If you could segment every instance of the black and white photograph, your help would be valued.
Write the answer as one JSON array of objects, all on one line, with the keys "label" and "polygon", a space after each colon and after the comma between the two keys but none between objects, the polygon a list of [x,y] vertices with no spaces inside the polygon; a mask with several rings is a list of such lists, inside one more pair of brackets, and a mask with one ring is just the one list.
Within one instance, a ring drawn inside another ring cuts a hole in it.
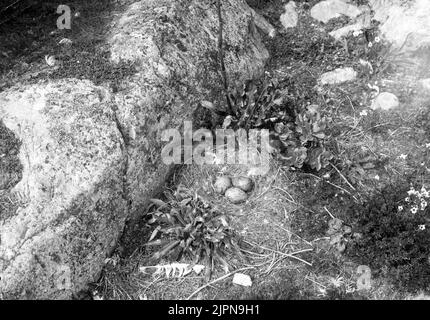
[{"label": "black and white photograph", "polygon": [[294,301],[306,301],[310,307],[300,303],[302,312],[312,309],[310,301],[388,300],[395,301],[430,300],[430,0],[0,0],[0,300],[136,301],[161,317],[204,318],[266,317],[271,310],[278,316]]}]

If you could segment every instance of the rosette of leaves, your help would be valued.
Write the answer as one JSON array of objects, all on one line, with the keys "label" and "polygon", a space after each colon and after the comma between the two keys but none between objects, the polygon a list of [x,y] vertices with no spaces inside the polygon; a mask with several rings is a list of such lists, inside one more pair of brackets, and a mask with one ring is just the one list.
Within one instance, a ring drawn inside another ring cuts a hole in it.
[{"label": "rosette of leaves", "polygon": [[192,258],[195,264],[201,261],[206,261],[208,273],[212,271],[216,263],[220,263],[226,271],[230,267],[225,258],[226,254],[230,252],[242,257],[234,230],[229,226],[227,217],[211,206],[206,201],[196,194],[192,194],[181,185],[174,194],[166,193],[167,202],[157,199],[151,199],[153,211],[149,213],[150,217],[149,224],[158,225],[153,232],[148,241],[147,246],[161,247],[153,254],[153,259],[158,260],[166,256],[173,256],[178,262],[184,255]]},{"label": "rosette of leaves", "polygon": [[269,124],[281,119],[286,121],[291,119],[287,112],[281,108],[286,98],[287,90],[281,90],[277,82],[273,80],[259,84],[252,80],[248,80],[240,87],[234,88],[228,95],[230,109],[228,113],[229,119],[228,125],[234,129],[241,128],[247,129],[265,127]]},{"label": "rosette of leaves", "polygon": [[282,87],[274,80],[259,83],[250,80],[245,82],[242,86],[231,91],[228,96],[230,109],[225,115],[223,127],[237,129],[242,128],[246,130],[253,129],[268,129],[270,133],[270,144],[275,155],[289,167],[302,168],[305,164],[309,167],[318,171],[322,168],[326,167],[333,156],[325,147],[326,131],[328,119],[320,114],[316,105],[312,105],[301,111],[288,94],[288,89]]},{"label": "rosette of leaves", "polygon": [[327,121],[326,117],[322,117],[319,111],[317,111],[316,106],[310,106],[307,110],[303,112],[298,114],[295,121],[296,127],[296,132],[298,133],[300,141],[304,144],[310,142],[317,142],[326,138],[325,133],[324,133],[327,126]]},{"label": "rosette of leaves", "polygon": [[333,154],[329,151],[327,150],[323,147],[319,147],[311,149],[308,155],[307,161],[310,167],[318,171],[328,166],[330,162],[330,161],[333,157]]},{"label": "rosette of leaves", "polygon": [[327,118],[321,116],[319,112],[312,106],[310,108],[297,114],[294,122],[289,122],[286,124],[279,122],[274,125],[272,136],[278,143],[271,144],[277,146],[278,156],[285,164],[292,167],[301,168],[305,164],[318,171],[327,166],[333,157],[330,151],[325,148],[324,142],[326,138],[325,131],[327,124]]}]

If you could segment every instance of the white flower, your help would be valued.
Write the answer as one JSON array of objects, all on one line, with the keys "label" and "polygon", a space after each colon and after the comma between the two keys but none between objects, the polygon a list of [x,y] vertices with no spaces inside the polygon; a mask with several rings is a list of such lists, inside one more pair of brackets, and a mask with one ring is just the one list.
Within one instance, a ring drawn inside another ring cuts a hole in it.
[{"label": "white flower", "polygon": [[367,116],[368,114],[367,110],[364,110],[360,112],[359,115],[362,116]]},{"label": "white flower", "polygon": [[373,46],[372,42],[369,42],[368,45],[369,49],[370,48]]},{"label": "white flower", "polygon": [[337,288],[343,285],[344,284],[344,280],[343,277],[338,277],[336,278],[330,278],[329,280],[333,286]]},{"label": "white flower", "polygon": [[411,213],[414,214],[416,214],[418,210],[418,207],[417,206],[413,206],[411,209]]},{"label": "white flower", "polygon": [[410,200],[409,196],[408,198],[407,196],[405,199],[406,202],[409,202]]},{"label": "white flower", "polygon": [[398,157],[401,159],[405,160],[407,158],[407,154],[402,154]]},{"label": "white flower", "polygon": [[379,43],[381,41],[380,37],[376,36],[378,37],[374,37],[376,38],[374,39],[375,43]]},{"label": "white flower", "polygon": [[403,211],[404,207],[403,209],[403,206],[398,206],[398,211],[400,211],[398,212]]},{"label": "white flower", "polygon": [[380,180],[380,179],[379,175],[375,175],[374,179],[376,180]]},{"label": "white flower", "polygon": [[427,206],[427,202],[424,200],[422,200],[421,203],[421,210],[424,210]]},{"label": "white flower", "polygon": [[421,225],[418,225],[418,229],[421,231],[424,231],[426,228],[425,224]]},{"label": "white flower", "polygon": [[417,195],[418,197],[419,193],[417,190],[416,192],[414,188],[411,188],[408,192],[407,190],[407,194],[410,196],[413,195]]},{"label": "white flower", "polygon": [[356,37],[360,35],[361,33],[362,35],[362,30],[356,30],[353,32],[353,36]]}]

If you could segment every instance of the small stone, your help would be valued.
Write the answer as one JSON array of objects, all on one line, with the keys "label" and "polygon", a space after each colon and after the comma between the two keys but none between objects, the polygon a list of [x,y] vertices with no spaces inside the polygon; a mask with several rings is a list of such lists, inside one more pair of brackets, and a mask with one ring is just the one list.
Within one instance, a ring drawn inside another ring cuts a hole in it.
[{"label": "small stone", "polygon": [[342,27],[333,31],[328,34],[333,37],[337,40],[339,40],[343,38],[348,36],[350,33],[354,33],[353,34],[361,31],[362,27],[362,25],[358,23],[354,24],[353,24]]},{"label": "small stone", "polygon": [[331,19],[341,17],[339,16],[345,15],[351,18],[354,18],[361,14],[361,10],[356,6],[348,3],[344,0],[325,0],[327,1],[322,1],[316,4],[311,10],[311,17],[321,22],[326,23]]},{"label": "small stone", "polygon": [[242,190],[238,188],[234,187],[232,187],[225,192],[225,195],[228,200],[234,204],[237,204],[242,202],[246,200],[247,198],[247,194]]},{"label": "small stone", "polygon": [[252,286],[252,281],[250,276],[245,274],[240,273],[236,273],[233,277],[233,283],[239,285],[243,286],[248,287]]},{"label": "small stone", "polygon": [[378,109],[387,110],[398,107],[399,105],[399,101],[397,97],[393,94],[388,92],[381,92],[373,101],[371,107],[374,110]]},{"label": "small stone", "polygon": [[285,10],[283,14],[281,15],[280,20],[285,29],[291,28],[296,26],[298,22],[298,15],[296,9],[296,5],[294,1],[290,1],[290,2],[286,4],[284,8]]},{"label": "small stone", "polygon": [[354,80],[357,76],[357,72],[353,69],[349,67],[345,68],[339,68],[329,72],[324,73],[320,78],[320,82],[323,84],[337,84],[345,82]]}]

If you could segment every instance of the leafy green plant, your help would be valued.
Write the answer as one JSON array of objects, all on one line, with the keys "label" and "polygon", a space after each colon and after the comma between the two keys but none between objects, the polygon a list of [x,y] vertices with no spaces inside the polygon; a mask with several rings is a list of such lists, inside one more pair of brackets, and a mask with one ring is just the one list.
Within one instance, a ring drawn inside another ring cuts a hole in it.
[{"label": "leafy green plant", "polygon": [[328,138],[325,133],[329,119],[321,114],[316,105],[310,105],[303,110],[290,100],[287,88],[283,88],[274,80],[258,83],[250,80],[245,82],[241,88],[236,88],[228,94],[231,108],[224,119],[223,127],[242,128],[247,130],[256,128],[263,129],[269,129],[273,151],[284,164],[291,167],[301,168],[305,165],[318,171],[322,168],[326,167],[333,156],[330,151],[326,148],[325,143]]},{"label": "leafy green plant", "polygon": [[[153,257],[156,261],[168,255],[173,255],[176,260],[180,260],[185,254],[194,260],[194,264],[204,259],[208,267],[207,270],[212,271],[216,263],[220,263],[228,271],[229,265],[224,257],[229,251],[236,254],[240,257],[242,256],[234,230],[229,226],[227,217],[211,206],[197,194],[193,194],[187,189],[180,185],[175,193],[166,193],[167,202],[157,199],[152,199],[152,204],[153,211],[149,213],[150,217],[149,224],[159,225],[154,230],[148,241],[147,246],[162,247],[154,253]],[[161,236],[158,240],[153,240],[158,236]]]}]

